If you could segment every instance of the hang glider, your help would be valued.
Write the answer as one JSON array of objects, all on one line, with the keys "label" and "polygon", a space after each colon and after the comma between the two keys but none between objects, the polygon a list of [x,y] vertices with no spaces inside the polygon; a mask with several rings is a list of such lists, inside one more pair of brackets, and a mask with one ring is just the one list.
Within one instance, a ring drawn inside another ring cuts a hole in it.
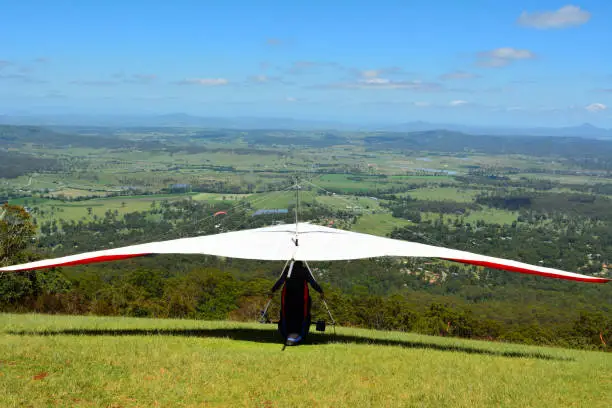
[{"label": "hang glider", "polygon": [[154,254],[200,254],[245,259],[275,261],[328,261],[351,260],[381,257],[412,257],[435,258],[496,269],[568,280],[596,283],[605,283],[611,279],[580,274],[457,250],[359,233],[305,223],[281,225],[196,237],[154,242],[51,259],[0,268],[1,272],[14,272],[118,260]]}]

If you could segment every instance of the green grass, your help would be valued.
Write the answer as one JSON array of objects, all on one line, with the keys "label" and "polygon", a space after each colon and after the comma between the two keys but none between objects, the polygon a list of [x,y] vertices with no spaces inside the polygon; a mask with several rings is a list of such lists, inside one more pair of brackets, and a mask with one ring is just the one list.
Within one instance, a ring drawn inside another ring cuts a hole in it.
[{"label": "green grass", "polygon": [[326,189],[339,189],[346,193],[353,193],[360,192],[364,193],[387,189],[391,187],[400,187],[406,184],[422,184],[446,182],[450,182],[454,179],[449,176],[390,176],[386,178],[366,175],[326,174],[315,180],[315,184]]},{"label": "green grass", "polygon": [[[300,192],[300,201],[301,205],[316,202],[338,210],[353,211],[356,213],[369,212],[377,212],[382,210],[378,200],[366,197],[361,197],[345,195],[337,195],[333,196],[325,195],[318,195],[314,189],[310,191],[305,190]],[[288,208],[296,203],[296,195],[295,191],[282,191],[278,192],[271,192],[246,195],[246,200],[250,202],[254,209]]]},{"label": "green grass", "polygon": [[564,175],[532,173],[519,173],[511,176],[511,179],[516,180],[520,180],[521,177],[525,177],[531,179],[539,179],[550,180],[564,184],[587,184],[608,183],[612,182],[611,178],[588,176],[589,175],[582,176]]},{"label": "green grass", "polygon": [[[276,192],[271,192],[252,194],[246,198],[255,209],[284,209],[296,203],[296,191],[278,191]],[[317,194],[313,191],[302,191],[300,194],[300,203],[312,203],[316,198]]]},{"label": "green grass", "polygon": [[408,406],[431,407],[560,407],[564,406],[608,407],[612,396],[612,382],[608,374],[612,363],[612,354],[493,343],[399,333],[339,328],[337,338],[329,333],[310,337],[316,344],[306,344],[282,351],[272,325],[221,322],[2,314],[0,321],[0,406],[87,406],[126,407],[164,406],[183,407],[287,407],[385,407]]},{"label": "green grass", "polygon": [[345,195],[321,195],[316,198],[316,201],[324,205],[340,210],[350,211],[350,210],[371,212],[374,211],[381,211],[380,200],[366,197]]},{"label": "green grass", "polygon": [[[94,215],[100,217],[104,217],[105,212],[109,210],[113,211],[117,210],[120,215],[127,213],[138,211],[146,211],[151,209],[152,202],[156,201],[158,203],[165,200],[178,200],[187,198],[190,194],[176,195],[162,195],[126,196],[93,199],[89,200],[69,202],[63,202],[59,200],[53,200],[37,198],[23,198],[10,200],[10,204],[28,206],[33,208],[37,207],[45,212],[44,216],[34,212],[34,216],[40,221],[47,221],[55,219],[63,219],[67,221],[73,220],[78,221],[84,219],[88,221],[92,220]],[[88,208],[91,208],[91,216],[88,212]],[[52,213],[52,206],[55,210]]]},{"label": "green grass", "polygon": [[210,201],[214,202],[223,201],[239,201],[250,195],[248,194],[235,194],[227,193],[229,194],[213,193],[199,193],[193,196],[193,200],[200,201]]},{"label": "green grass", "polygon": [[[479,220],[482,220],[488,223],[495,223],[503,225],[506,224],[512,224],[512,222],[517,220],[519,213],[498,209],[486,208],[479,211],[470,211],[469,215],[463,217],[465,222],[475,223]],[[435,220],[439,218],[439,213],[425,212],[421,214],[423,220]],[[461,217],[454,215],[445,214],[444,217],[445,222],[448,220],[454,220]]]},{"label": "green grass", "polygon": [[[88,219],[92,219],[94,215],[100,217],[104,217],[105,212],[109,210],[113,211],[117,210],[120,215],[137,211],[146,211],[150,209],[152,200],[148,201],[137,199],[120,199],[90,200],[73,204],[69,203],[60,206],[56,205],[56,207],[61,208],[64,212],[57,213],[57,217],[41,217],[41,219],[61,218],[68,221],[73,220],[77,221],[84,218]],[[88,208],[93,209],[90,217],[88,213]]]},{"label": "green grass", "polygon": [[366,214],[358,218],[357,223],[353,226],[352,230],[358,232],[366,233],[374,235],[386,236],[396,228],[399,228],[408,225],[412,225],[412,223],[407,220],[399,218],[395,218],[389,213],[382,213],[380,214]]},{"label": "green grass", "polygon": [[399,195],[408,195],[412,198],[422,200],[443,201],[466,202],[472,202],[478,193],[478,190],[462,190],[454,188],[444,187],[435,187],[433,188],[428,188],[413,190]]}]

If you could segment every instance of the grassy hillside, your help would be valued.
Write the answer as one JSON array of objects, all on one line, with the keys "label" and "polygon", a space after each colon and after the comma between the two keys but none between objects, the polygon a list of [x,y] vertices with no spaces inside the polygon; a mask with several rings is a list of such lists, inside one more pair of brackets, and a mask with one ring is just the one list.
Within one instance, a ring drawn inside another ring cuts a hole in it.
[{"label": "grassy hillside", "polygon": [[612,396],[612,382],[608,375],[612,362],[611,354],[430,337],[405,333],[379,332],[340,328],[336,337],[329,333],[313,336],[310,344],[282,351],[273,325],[202,321],[0,314],[0,406],[111,406],[115,407],[166,406],[332,407],[345,406],[436,406],[470,407],[491,406],[549,407],[571,406],[608,407]]}]

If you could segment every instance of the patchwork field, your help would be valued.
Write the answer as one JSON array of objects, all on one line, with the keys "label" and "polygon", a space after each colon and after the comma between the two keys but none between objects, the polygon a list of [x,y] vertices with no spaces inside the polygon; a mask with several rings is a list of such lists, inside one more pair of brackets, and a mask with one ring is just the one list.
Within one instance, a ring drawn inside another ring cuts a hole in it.
[{"label": "patchwork field", "polygon": [[396,228],[408,225],[414,225],[409,221],[404,219],[394,218],[390,213],[381,213],[379,214],[366,214],[358,218],[357,223],[353,226],[352,230],[359,232],[376,235],[385,236],[392,232]]},{"label": "patchwork field", "polygon": [[459,189],[446,187],[431,187],[429,188],[425,188],[412,190],[407,193],[400,194],[400,196],[408,195],[414,199],[423,200],[445,201],[464,202],[472,202],[479,192],[476,190]]},{"label": "patchwork field", "polygon": [[[464,216],[451,215],[447,214],[441,215],[445,222],[449,220],[454,220],[461,217],[466,222],[474,223],[481,220],[487,223],[492,223],[504,225],[505,224],[512,224],[512,222],[517,220],[518,216],[518,212],[513,212],[497,209],[488,208],[478,211],[472,211]],[[422,220],[435,220],[440,218],[440,214],[429,212],[421,213]]]}]

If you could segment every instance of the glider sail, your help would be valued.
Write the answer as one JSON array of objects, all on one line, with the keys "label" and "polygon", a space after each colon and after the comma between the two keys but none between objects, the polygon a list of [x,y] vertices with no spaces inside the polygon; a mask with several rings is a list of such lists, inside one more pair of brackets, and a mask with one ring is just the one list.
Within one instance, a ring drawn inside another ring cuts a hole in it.
[{"label": "glider sail", "polygon": [[154,254],[199,254],[246,259],[276,261],[298,260],[303,261],[326,261],[351,260],[380,257],[412,257],[435,258],[496,269],[561,279],[595,283],[604,283],[611,280],[606,278],[585,275],[457,250],[359,233],[305,223],[272,226],[190,238],[186,238],[142,244],[51,259],[0,268],[0,272],[13,272],[117,260]]}]

